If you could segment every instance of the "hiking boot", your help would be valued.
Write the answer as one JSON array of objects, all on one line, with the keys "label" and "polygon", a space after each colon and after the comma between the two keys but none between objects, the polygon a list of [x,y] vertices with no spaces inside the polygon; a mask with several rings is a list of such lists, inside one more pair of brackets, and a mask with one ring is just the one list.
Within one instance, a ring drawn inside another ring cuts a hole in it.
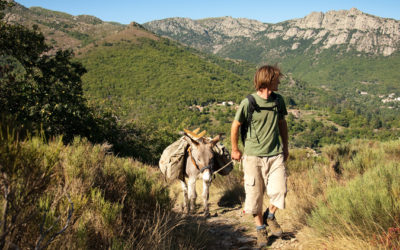
[{"label": "hiking boot", "polygon": [[268,226],[271,231],[271,234],[277,237],[281,237],[283,232],[280,226],[277,222],[275,216],[271,219],[272,218],[268,218],[269,210],[269,208],[267,208],[263,215],[263,222]]},{"label": "hiking boot", "polygon": [[261,228],[263,229],[257,229],[257,246],[260,248],[267,246],[268,240],[268,233],[266,228]]},{"label": "hiking boot", "polygon": [[267,218],[266,222],[268,226],[271,231],[271,234],[277,237],[281,237],[283,232],[280,226],[277,222],[275,216],[273,219],[269,219]]}]

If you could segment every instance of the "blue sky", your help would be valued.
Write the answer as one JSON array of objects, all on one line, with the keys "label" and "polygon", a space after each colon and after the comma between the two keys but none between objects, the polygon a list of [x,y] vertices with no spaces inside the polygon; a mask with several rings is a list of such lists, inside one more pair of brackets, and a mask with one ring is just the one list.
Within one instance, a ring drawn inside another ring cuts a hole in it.
[{"label": "blue sky", "polygon": [[200,19],[210,17],[214,17],[231,16],[237,18],[241,17],[258,20],[267,23],[275,23],[291,19],[304,17],[313,11],[318,11],[325,12],[331,10],[336,10],[349,9],[354,7],[366,13],[382,17],[392,18],[400,20],[400,0],[286,0],[276,0],[272,1],[264,0],[171,0],[91,0],[15,0],[26,7],[39,6],[47,9],[65,12],[74,15],[86,14],[95,16],[105,21],[112,21],[127,24],[133,21],[140,23],[171,17],[187,17],[193,19]]}]

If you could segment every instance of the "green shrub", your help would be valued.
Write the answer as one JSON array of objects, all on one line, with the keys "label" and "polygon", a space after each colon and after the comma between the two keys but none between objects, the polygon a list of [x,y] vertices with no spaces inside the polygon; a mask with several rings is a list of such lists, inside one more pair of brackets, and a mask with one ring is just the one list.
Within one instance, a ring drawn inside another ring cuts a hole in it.
[{"label": "green shrub", "polygon": [[0,248],[8,248],[15,244],[23,248],[31,246],[35,246],[46,230],[49,236],[60,230],[65,221],[66,217],[63,217],[57,222],[56,218],[61,214],[68,209],[68,201],[65,208],[65,198],[57,185],[63,182],[61,174],[60,153],[62,149],[62,143],[60,138],[56,139],[50,147],[44,144],[42,139],[36,138],[19,142],[16,137],[12,132],[4,133],[0,130],[0,171],[1,181],[0,202],[2,205],[0,210],[2,221],[0,244]]},{"label": "green shrub", "polygon": [[286,164],[286,170],[288,174],[297,172],[301,172],[309,170],[314,166],[322,161],[322,158],[313,150],[309,148],[301,149],[303,148],[294,148],[296,149],[291,149],[290,152],[289,158]]},{"label": "green shrub", "polygon": [[[171,228],[176,228],[180,220],[171,214],[171,202],[169,198],[169,191],[152,168],[128,158],[119,158],[108,152],[110,145],[92,145],[85,139],[75,138],[73,144],[64,146],[60,137],[47,142],[38,137],[28,138],[20,141],[11,133],[5,135],[0,131],[0,173],[2,177],[0,196],[0,215],[6,219],[2,233],[5,233],[5,238],[0,240],[1,245],[7,247],[15,245],[21,248],[29,248],[48,245],[52,248],[82,248],[99,249],[120,246],[127,248],[144,247],[152,243],[152,227],[164,225],[158,236],[160,242],[170,241]],[[56,236],[66,225],[67,229],[52,240],[52,236]],[[164,213],[164,218],[152,218]],[[154,225],[155,221],[161,225]]]},{"label": "green shrub", "polygon": [[320,233],[325,236],[338,234],[358,237],[366,239],[377,233],[381,234],[391,227],[398,226],[400,223],[398,215],[400,214],[400,200],[398,199],[400,192],[400,168],[398,163],[392,163],[388,164],[383,162],[377,166],[368,170],[361,176],[359,176],[350,181],[344,186],[336,185],[328,189],[326,193],[326,200],[319,203],[308,219],[308,223]]}]

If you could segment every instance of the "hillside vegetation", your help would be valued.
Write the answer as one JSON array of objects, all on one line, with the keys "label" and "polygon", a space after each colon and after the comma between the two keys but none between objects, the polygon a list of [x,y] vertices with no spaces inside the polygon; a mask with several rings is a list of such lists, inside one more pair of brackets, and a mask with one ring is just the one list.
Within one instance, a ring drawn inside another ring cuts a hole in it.
[{"label": "hillside vegetation", "polygon": [[[397,69],[400,62],[399,51],[399,29],[400,21],[372,16],[353,8],[348,10],[321,12],[314,12],[303,18],[295,19],[273,24],[268,24],[249,19],[226,17],[193,20],[186,18],[171,18],[153,21],[143,24],[147,28],[157,33],[209,53],[213,53],[221,57],[247,61],[257,65],[268,63],[278,63],[286,74],[290,74],[295,82],[301,82],[302,89],[293,89],[285,94],[301,105],[307,104],[314,109],[328,109],[334,114],[343,112],[348,109],[353,111],[362,116],[367,123],[381,124],[390,128],[397,128],[399,123],[397,114],[399,110],[399,102],[396,98],[400,96],[400,75]],[[311,98],[303,98],[304,92],[312,92]]]},{"label": "hillside vegetation", "polygon": [[383,142],[363,140],[354,140],[348,143],[344,143],[323,147],[319,156],[305,150],[294,150],[288,162],[289,182],[288,188],[294,193],[288,193],[288,210],[283,216],[290,218],[295,225],[307,228],[303,246],[307,248],[319,248],[323,246],[329,249],[352,249],[381,248],[396,249],[400,244],[400,209],[399,198],[400,186],[398,182],[400,170],[399,158],[400,154],[400,140]]},{"label": "hillside vegetation", "polygon": [[[157,147],[164,147],[162,140],[153,132],[143,133],[141,129],[131,124],[125,125],[118,124],[112,114],[90,107],[83,95],[80,76],[86,71],[79,62],[71,62],[71,52],[60,50],[54,53],[46,53],[51,49],[45,42],[44,36],[36,28],[30,29],[18,24],[9,24],[0,20],[0,28],[2,32],[0,39],[0,190],[1,215],[0,249],[21,248],[27,249],[66,248],[81,249],[126,248],[147,249],[156,245],[172,249],[181,248],[198,248],[202,241],[197,240],[203,233],[199,224],[189,224],[181,217],[171,212],[171,201],[168,190],[152,167],[128,158],[116,157],[113,153],[136,155],[136,158],[154,160],[152,153],[153,142],[149,135],[157,137]],[[183,232],[193,231],[193,238],[182,237]],[[9,5],[6,1],[0,1],[0,10]],[[94,142],[107,141],[106,143],[92,145],[88,139]]]},{"label": "hillside vegetation", "polygon": [[[131,121],[159,130],[160,128],[176,133],[184,128],[201,126],[212,134],[219,133],[227,133],[234,115],[235,107],[246,94],[252,92],[252,76],[255,66],[246,62],[224,60],[189,49],[165,39],[139,38],[125,35],[123,40],[115,40],[98,45],[78,58],[89,71],[82,77],[86,96],[96,105],[113,110],[119,119],[124,122]],[[321,113],[318,119],[326,122],[318,122],[306,116],[299,117],[289,116],[289,130],[292,136],[292,141],[294,146],[317,148],[324,145],[354,138],[366,138],[389,139],[397,138],[399,134],[397,128],[400,123],[393,110],[381,106],[380,98],[371,99],[352,86],[341,89],[329,84],[324,90],[307,82],[299,80],[289,73],[287,78],[283,80],[280,93],[284,95],[288,107],[303,110],[313,109],[315,113]],[[233,101],[233,106],[217,106],[224,101]],[[338,127],[344,128],[340,132]]]},{"label": "hillside vegetation", "polygon": [[[172,213],[171,209],[172,205],[168,190],[159,177],[159,172],[151,167],[131,159],[117,157],[110,153],[108,144],[94,145],[82,138],[77,137],[71,144],[64,146],[60,137],[47,141],[37,137],[20,140],[12,133],[6,134],[0,132],[0,162],[2,178],[2,194],[0,201],[3,205],[1,210],[2,218],[2,237],[0,241],[0,247],[6,249],[17,246],[22,249],[34,248],[43,249],[103,249],[107,248],[120,249],[146,249],[156,246],[163,246],[167,249],[188,248],[197,248],[196,234],[202,233],[198,225],[186,225],[184,219]],[[182,231],[194,230],[193,235],[188,238],[182,237]]]},{"label": "hillside vegetation", "polygon": [[[210,246],[211,233],[206,220],[199,220],[194,216],[184,217],[171,211],[176,201],[155,165],[162,150],[175,139],[182,128],[203,126],[211,135],[228,131],[237,104],[251,89],[251,76],[255,69],[253,64],[241,61],[225,60],[204,54],[148,32],[139,25],[133,25],[86,46],[76,58],[69,50],[56,50],[47,44],[44,35],[36,28],[31,29],[21,25],[0,20],[0,159],[0,249],[18,248],[29,249],[204,249]],[[289,192],[287,196],[288,208],[276,215],[290,222],[294,232],[301,231],[298,237],[304,248],[353,249],[383,248],[394,249],[400,247],[400,184],[400,165],[399,118],[393,115],[395,111],[380,105],[368,96],[360,93],[355,99],[347,99],[353,87],[348,88],[333,84],[321,88],[308,81],[303,81],[288,73],[280,88],[291,113],[287,118],[292,147],[287,167]],[[242,172],[237,168],[227,177],[217,177],[213,183],[222,190],[225,204],[243,202]],[[64,14],[38,9],[43,15],[64,18]],[[382,81],[390,81],[393,76],[384,77],[386,66],[378,66],[382,71]],[[9,5],[6,1],[0,0],[0,11]],[[87,22],[100,23],[97,19],[82,17]],[[222,105],[221,101],[234,101],[234,106]],[[357,87],[368,86],[376,82],[363,82]],[[373,138],[378,140],[357,140],[353,138]],[[390,91],[396,85],[386,85]],[[328,51],[325,60],[330,60]]]},{"label": "hillside vegetation", "polygon": [[[242,60],[226,60],[188,48],[149,32],[136,23],[116,27],[113,31],[103,32],[101,36],[94,38],[84,46],[75,47],[77,59],[88,72],[82,75],[82,85],[90,106],[98,110],[96,117],[100,117],[107,113],[108,122],[99,125],[97,131],[103,130],[112,144],[120,144],[121,138],[146,138],[154,141],[160,138],[160,145],[142,151],[135,143],[129,142],[131,147],[119,145],[114,146],[125,155],[141,150],[140,158],[150,162],[156,162],[162,148],[172,142],[177,137],[176,133],[184,127],[202,127],[212,133],[227,133],[234,114],[234,108],[242,98],[252,91],[252,79],[258,60],[251,60],[251,56],[262,56],[264,49],[258,44],[261,38],[263,44],[271,47],[269,58],[261,61],[277,62],[288,76],[282,83],[280,91],[283,95],[289,108],[304,110],[303,115],[311,109],[322,114],[318,116],[323,122],[334,126],[325,127],[318,123],[309,124],[310,119],[305,114],[300,119],[290,119],[293,145],[317,148],[322,145],[347,140],[354,137],[384,139],[397,138],[400,121],[397,115],[398,104],[395,100],[398,87],[395,67],[399,55],[395,53],[388,57],[367,55],[333,47],[318,52],[321,44],[309,45],[305,39],[297,49],[273,54],[274,46],[288,46],[299,38],[293,37],[285,40],[279,37],[271,39],[266,36],[271,31],[279,28],[275,25],[269,25],[267,30],[262,31],[258,22],[250,22],[249,26],[243,25],[243,29],[253,27],[255,34],[261,32],[255,41],[243,38],[238,33],[234,42],[221,48],[219,54]],[[44,20],[54,23],[68,23],[68,30],[87,27],[81,31],[91,37],[95,34],[91,30],[105,24],[93,17],[79,16],[75,17],[68,14],[37,8],[28,9],[18,5],[9,12],[17,18],[21,12],[27,14],[21,23],[30,20],[29,25]],[[124,132],[116,137],[114,128],[108,131],[109,123],[118,122]],[[218,18],[203,20],[208,25],[222,21]],[[229,107],[217,105],[224,101],[233,101],[233,106]],[[53,36],[48,34],[45,28],[39,25],[45,32],[47,38]],[[321,128],[314,135],[311,131],[317,127]],[[106,135],[96,135],[96,140],[100,140]],[[51,28],[60,31],[60,26]],[[236,49],[227,49],[235,45]],[[228,51],[234,54],[222,54]],[[242,53],[241,57],[234,53]],[[390,100],[383,104],[384,99]],[[85,25],[92,25],[90,29]]]},{"label": "hillside vegetation", "polygon": [[91,43],[101,39],[117,31],[121,30],[126,26],[115,22],[105,22],[94,16],[84,15],[75,16],[62,12],[50,10],[38,7],[27,8],[13,1],[14,5],[12,8],[7,8],[5,20],[9,23],[16,24],[20,24],[30,28],[33,26],[37,26],[45,35],[47,43],[62,49],[76,49],[84,47]]},{"label": "hillside vegetation", "polygon": [[160,128],[164,127],[169,128],[176,132],[185,127],[202,125],[212,133],[221,131],[208,125],[211,117],[189,107],[225,101],[233,101],[237,103],[246,91],[247,82],[243,77],[193,53],[187,49],[166,39],[161,39],[157,41],[141,37],[137,42],[121,41],[113,43],[105,43],[94,48],[79,59],[88,71],[82,78],[86,95],[98,105],[113,109],[121,120],[134,120],[146,123],[152,123]]}]

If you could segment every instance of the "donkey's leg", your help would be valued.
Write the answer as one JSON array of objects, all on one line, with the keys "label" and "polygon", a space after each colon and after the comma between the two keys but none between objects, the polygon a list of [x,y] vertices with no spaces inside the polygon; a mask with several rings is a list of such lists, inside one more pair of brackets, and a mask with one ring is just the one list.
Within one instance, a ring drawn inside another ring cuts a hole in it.
[{"label": "donkey's leg", "polygon": [[208,216],[210,215],[209,210],[209,206],[208,202],[209,198],[209,187],[211,183],[212,177],[211,173],[209,169],[208,169],[203,172],[203,193],[202,193],[204,209],[204,216]]},{"label": "donkey's leg", "polygon": [[196,176],[190,176],[188,182],[188,188],[190,204],[190,212],[194,213],[195,212],[196,198],[197,198],[196,187],[195,182],[196,184]]},{"label": "donkey's leg", "polygon": [[188,193],[188,189],[187,184],[185,180],[186,179],[181,179],[179,180],[181,183],[183,194],[183,198],[182,209],[184,213],[188,213],[189,211]]}]

